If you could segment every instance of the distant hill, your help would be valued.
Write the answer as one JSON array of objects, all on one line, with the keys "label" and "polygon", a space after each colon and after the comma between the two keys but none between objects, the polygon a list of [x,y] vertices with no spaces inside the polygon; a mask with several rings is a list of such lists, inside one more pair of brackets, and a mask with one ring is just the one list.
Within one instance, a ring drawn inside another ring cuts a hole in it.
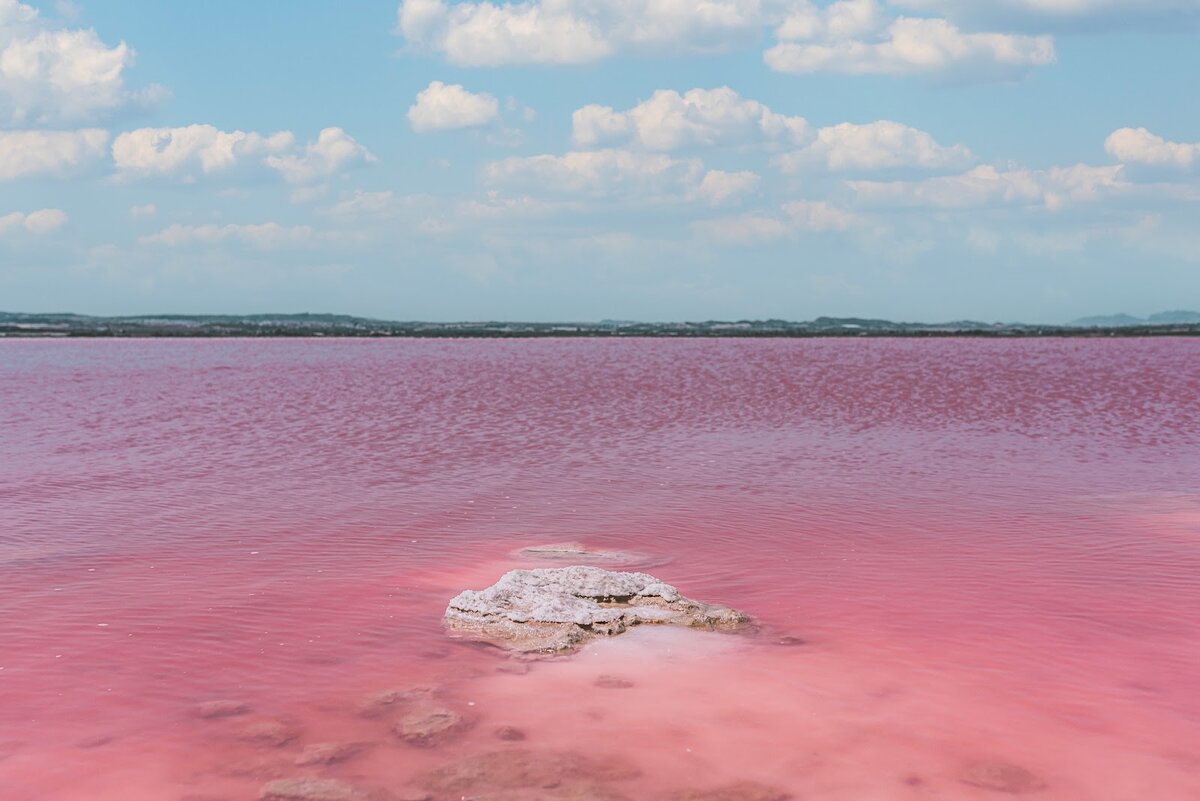
[{"label": "distant hill", "polygon": [[1111,315],[1085,317],[1072,321],[1067,325],[1078,327],[1114,327],[1156,325],[1187,324],[1200,323],[1200,312],[1180,310],[1162,312],[1152,315],[1147,318],[1141,318],[1122,313]]}]

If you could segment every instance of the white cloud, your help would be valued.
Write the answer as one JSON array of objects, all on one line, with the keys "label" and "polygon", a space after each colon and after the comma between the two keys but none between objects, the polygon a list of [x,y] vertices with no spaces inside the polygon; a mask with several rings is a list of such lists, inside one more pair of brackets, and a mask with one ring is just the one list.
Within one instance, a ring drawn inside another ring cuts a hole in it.
[{"label": "white cloud", "polygon": [[303,152],[279,156],[273,155],[267,157],[266,164],[279,172],[288,183],[303,184],[326,179],[346,168],[376,161],[376,157],[339,127],[323,128],[315,142],[309,142]]},{"label": "white cloud", "polygon": [[10,180],[35,175],[61,175],[103,158],[110,134],[101,129],[84,129],[76,131],[0,131],[0,180]]},{"label": "white cloud", "polygon": [[144,128],[119,134],[113,144],[112,153],[117,170],[129,176],[165,176],[185,174],[198,170],[206,174],[228,170],[245,160],[290,150],[294,145],[294,136],[287,131],[268,135],[240,131],[226,132],[206,123],[174,128]]},{"label": "white cloud", "polygon": [[758,0],[527,0],[523,2],[468,2],[448,3],[441,0],[404,0],[399,7],[399,30],[412,45],[444,53],[449,62],[465,66],[493,66],[505,64],[574,64],[592,62],[622,51],[647,51],[664,47],[687,52],[725,51],[734,41],[753,41],[765,22],[764,4]]},{"label": "white cloud", "polygon": [[861,217],[823,201],[800,200],[784,204],[777,215],[758,213],[695,222],[693,228],[704,237],[721,244],[740,245],[762,244],[806,233],[844,232],[863,225],[864,221]]},{"label": "white cloud", "polygon": [[378,218],[390,216],[401,206],[401,200],[391,191],[368,192],[357,189],[352,196],[340,201],[328,209],[326,213],[337,217],[350,218]]},{"label": "white cloud", "polygon": [[133,92],[125,87],[124,74],[134,61],[134,52],[124,41],[110,47],[101,40],[93,29],[58,29],[40,18],[36,10],[14,0],[0,0],[0,115],[16,124],[74,122],[104,115],[127,105],[157,99],[165,92],[159,87],[152,87],[144,92]]},{"label": "white cloud", "polygon": [[801,117],[778,114],[759,102],[743,98],[728,86],[714,89],[692,89],[682,94],[673,90],[658,90],[647,100],[624,112],[618,112],[609,106],[591,105],[576,110],[573,115],[573,141],[577,146],[590,147],[615,140],[631,140],[643,147],[655,150],[671,150],[688,146],[735,145],[766,141],[781,141],[793,144],[800,144],[808,134],[807,122]]},{"label": "white cloud", "polygon": [[484,93],[472,93],[459,84],[448,85],[436,79],[417,95],[415,104],[408,109],[407,117],[413,130],[419,133],[459,129],[484,125],[497,119],[499,114],[499,102],[494,96]]},{"label": "white cloud", "polygon": [[829,231],[845,231],[863,222],[859,216],[821,201],[812,201],[802,200],[784,204],[783,211],[793,227],[801,230],[818,232]]},{"label": "white cloud", "polygon": [[1050,37],[987,32],[966,32],[944,18],[896,17],[876,0],[844,0],[821,6],[809,0],[523,0],[503,2],[488,0],[405,0],[400,4],[398,29],[412,47],[438,52],[459,66],[495,66],[515,64],[581,64],[623,53],[657,54],[664,51],[699,53],[724,52],[753,45],[770,28],[782,42],[765,53],[767,64],[780,72],[803,73],[826,71],[853,73],[934,74],[954,71],[956,80],[1019,77],[1031,68],[1054,62],[1054,43]]},{"label": "white cloud", "polygon": [[700,183],[692,192],[692,197],[713,206],[729,205],[756,191],[761,183],[760,176],[751,171],[728,172],[717,170],[710,170],[705,174]]},{"label": "white cloud", "polygon": [[[35,235],[44,235],[60,229],[68,221],[68,215],[62,210],[49,208],[27,213],[15,212],[0,216],[0,235],[5,235],[14,231],[21,231]],[[0,14],[4,14],[4,9],[0,6]]]},{"label": "white cloud", "polygon": [[991,166],[981,166],[960,175],[936,177],[920,181],[879,182],[875,181],[852,181],[847,183],[861,203],[872,205],[922,207],[957,209],[994,205],[1014,205],[1041,206],[1055,211],[1069,203],[1096,201],[1128,189],[1131,185],[1124,180],[1122,166],[1096,167],[1080,164],[1070,167],[1055,167],[1045,170],[1020,169],[1001,171]]},{"label": "white cloud", "polygon": [[[1015,78],[1032,68],[1052,64],[1057,58],[1052,37],[996,33],[965,33],[947,19],[897,18],[878,34],[869,38],[840,38],[806,41],[786,41],[766,51],[763,60],[775,71],[797,74],[828,72],[855,74],[948,74],[957,80]],[[779,30],[780,35],[794,35],[806,32],[786,25]]]},{"label": "white cloud", "polygon": [[795,3],[775,32],[780,40],[847,40],[869,35],[884,26],[884,14],[875,0],[841,0],[822,8],[803,1]]},{"label": "white cloud", "polygon": [[778,157],[776,163],[786,172],[794,172],[809,166],[821,166],[834,171],[871,170],[904,167],[917,167],[931,169],[967,166],[975,160],[969,149],[962,145],[942,146],[928,133],[893,121],[883,120],[867,124],[844,123],[819,129],[814,142],[804,148]]},{"label": "white cloud", "polygon": [[228,224],[221,226],[213,224],[195,226],[175,224],[161,230],[156,233],[139,238],[139,244],[172,247],[183,247],[195,245],[216,246],[230,241],[262,250],[274,250],[283,248],[304,246],[312,242],[317,236],[310,226],[286,227],[274,222],[262,224]]},{"label": "white cloud", "polygon": [[211,125],[197,124],[176,128],[144,128],[120,134],[113,143],[112,154],[119,175],[123,178],[148,177],[173,177],[191,181],[197,176],[225,172],[244,165],[264,165],[278,172],[288,183],[303,185],[325,180],[340,170],[376,159],[368,151],[340,128],[327,128],[321,131],[317,141],[308,143],[303,149],[298,148],[294,134],[284,131],[266,135],[254,132],[222,131]]},{"label": "white cloud", "polygon": [[[484,169],[484,180],[491,186],[523,193],[521,211],[541,210],[532,198],[539,196],[569,197],[568,201],[621,199],[631,202],[669,203],[697,202],[715,206],[732,204],[758,189],[760,177],[750,171],[732,172],[706,169],[698,158],[678,159],[664,154],[617,149],[591,151],[574,151],[559,155],[546,154],[529,157],[515,157],[490,163]],[[494,189],[487,208],[477,205],[479,211],[492,210],[506,215],[519,210],[505,205],[509,201]],[[565,204],[560,200],[557,205],[560,210]]]},{"label": "white cloud", "polygon": [[528,157],[515,157],[491,163],[484,169],[485,180],[490,184],[525,187],[544,193],[564,193],[600,197],[617,194],[634,194],[653,195],[672,194],[696,186],[702,178],[703,168],[699,159],[678,160],[666,155],[612,149],[608,150],[569,152],[560,156],[547,154]]},{"label": "white cloud", "polygon": [[131,206],[129,210],[130,216],[135,219],[148,218],[156,216],[158,211],[155,204],[150,203],[148,204]]},{"label": "white cloud", "polygon": [[1167,166],[1189,169],[1200,157],[1200,143],[1180,143],[1168,141],[1144,128],[1122,128],[1112,133],[1105,142],[1106,152],[1123,163],[1159,166]]}]

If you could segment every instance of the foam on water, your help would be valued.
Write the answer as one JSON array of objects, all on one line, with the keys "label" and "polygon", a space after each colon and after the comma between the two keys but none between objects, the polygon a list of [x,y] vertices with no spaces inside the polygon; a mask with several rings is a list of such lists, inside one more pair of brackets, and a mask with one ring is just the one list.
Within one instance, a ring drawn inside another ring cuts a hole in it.
[{"label": "foam on water", "polygon": [[[619,786],[633,798],[667,797],[673,790],[754,779],[808,799],[997,798],[997,791],[963,782],[975,765],[1015,765],[1037,775],[1042,799],[1196,799],[1200,790],[1200,391],[1200,344],[1189,340],[1043,341],[581,342],[2,342],[0,353],[0,799],[7,801],[232,801],[251,798],[273,776],[322,775],[397,790],[444,761],[513,744],[496,738],[496,727],[520,729],[523,747],[598,750],[636,762],[642,775]],[[763,625],[758,638],[644,628],[514,674],[497,652],[446,639],[439,622],[449,597],[532,562],[513,555],[524,547],[567,541],[645,555],[651,572],[693,597],[744,608]],[[362,717],[364,696],[428,683],[476,725],[438,748],[414,748],[390,733],[395,716]],[[329,767],[293,765],[305,745],[330,741],[374,744],[360,755]],[[250,715],[203,720],[194,706],[223,698],[252,706]],[[295,734],[278,748],[244,739],[255,723]]]}]

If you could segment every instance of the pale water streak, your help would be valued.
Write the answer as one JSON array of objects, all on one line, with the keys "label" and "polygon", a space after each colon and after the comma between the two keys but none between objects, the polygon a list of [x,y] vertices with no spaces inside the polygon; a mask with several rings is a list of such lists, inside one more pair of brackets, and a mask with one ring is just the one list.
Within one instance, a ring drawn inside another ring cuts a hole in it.
[{"label": "pale water streak", "polygon": [[[532,749],[556,745],[623,753],[642,770],[622,791],[634,798],[667,798],[673,790],[754,778],[811,801],[1001,797],[960,780],[976,762],[1019,764],[1044,782],[1039,799],[1194,801],[1200,794],[1200,346],[1195,340],[863,341],[95,341],[0,342],[0,799],[10,801],[233,801],[253,798],[270,776],[326,775],[399,791],[418,772],[460,755],[505,746],[492,733],[500,724],[522,728]],[[646,552],[665,562],[652,570],[693,596],[740,606],[764,623],[761,638],[642,630],[520,675],[498,672],[495,653],[446,641],[438,622],[447,599],[464,587],[483,587],[515,565],[514,548],[567,539]],[[364,693],[430,681],[480,721],[460,742],[416,750],[355,710]],[[233,698],[295,728],[295,741],[266,750],[237,739],[237,720],[198,720],[193,705]],[[362,740],[376,747],[344,764],[315,770],[291,765],[306,742]],[[596,688],[592,681],[605,672],[628,678],[630,689]],[[806,644],[774,645],[782,633]]]}]

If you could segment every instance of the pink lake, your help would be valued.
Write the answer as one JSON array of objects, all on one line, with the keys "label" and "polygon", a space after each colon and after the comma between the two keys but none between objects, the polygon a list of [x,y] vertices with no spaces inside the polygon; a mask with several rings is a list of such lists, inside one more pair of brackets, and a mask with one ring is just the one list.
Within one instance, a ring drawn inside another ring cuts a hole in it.
[{"label": "pink lake", "polygon": [[[526,340],[522,341],[122,340],[0,342],[0,800],[5,801],[249,801],[273,777],[327,777],[407,799],[427,770],[468,755],[500,749],[568,749],[622,758],[640,773],[608,787],[628,799],[666,799],[747,779],[807,801],[1012,798],[1012,793],[966,781],[980,765],[1016,765],[1038,780],[1030,799],[1195,801],[1200,795],[1200,340],[931,340]],[[446,639],[439,620],[450,596],[531,564],[512,557],[515,548],[566,540],[651,554],[654,574],[691,596],[743,608],[763,625],[758,637],[644,628],[515,674],[499,652]],[[392,718],[359,715],[364,695],[422,684],[437,685],[442,703],[470,715],[474,728],[436,748],[413,748],[390,733]],[[368,743],[363,753],[332,766],[295,766],[304,746],[327,741]],[[246,726],[278,720],[294,737],[277,747],[244,739]],[[194,715],[196,704],[225,698],[247,704],[251,714],[211,720]],[[491,798],[559,798],[553,787]],[[596,687],[600,674],[620,674],[632,687]],[[523,743],[497,740],[498,726],[520,728]]]}]

